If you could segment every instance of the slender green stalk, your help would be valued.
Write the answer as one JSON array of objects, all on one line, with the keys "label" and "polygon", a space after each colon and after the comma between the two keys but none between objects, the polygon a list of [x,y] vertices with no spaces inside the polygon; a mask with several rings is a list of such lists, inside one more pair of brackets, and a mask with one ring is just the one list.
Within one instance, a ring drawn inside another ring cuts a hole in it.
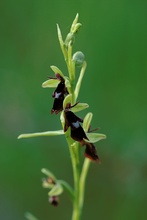
[{"label": "slender green stalk", "polygon": [[[85,181],[88,169],[88,166],[90,163],[88,159],[84,161],[86,161],[81,174],[83,175],[80,178],[80,147],[78,142],[75,142],[71,139],[69,131],[67,131],[66,134],[66,139],[68,144],[71,157],[73,171],[74,183],[74,191],[75,195],[73,205],[73,209],[72,220],[80,220],[81,216],[82,208],[83,204],[84,192],[84,188],[82,191],[82,183],[85,187]],[[80,88],[82,80],[86,67],[86,62],[83,63],[79,78],[76,87],[76,89],[74,89],[75,71],[75,64],[72,59],[72,45],[71,40],[68,45],[67,60],[69,62],[66,62],[68,71],[69,73],[70,82],[71,86],[70,91],[72,99],[72,103],[73,105],[76,101]]]},{"label": "slender green stalk", "polygon": [[74,194],[73,190],[69,184],[63,180],[58,180],[58,183],[60,183],[68,193],[70,196],[71,201],[73,202],[74,200]]},{"label": "slender green stalk", "polygon": [[90,164],[90,160],[86,158],[85,158],[81,174],[80,178],[79,189],[79,204],[81,211],[83,207],[84,200],[85,186],[86,178],[89,168]]},{"label": "slender green stalk", "polygon": [[[71,157],[73,157],[73,152],[74,154],[74,158],[72,160],[73,169],[74,181],[75,199],[73,205],[73,209],[72,220],[78,220],[80,219],[80,215],[81,211],[79,205],[79,187],[80,171],[80,163],[78,159],[76,159],[79,157],[79,149],[78,149],[79,147],[77,142],[74,147],[75,147],[76,152],[76,154],[74,150],[74,153],[72,148],[71,147],[70,154],[71,152]],[[77,158],[75,157],[77,156]]]},{"label": "slender green stalk", "polygon": [[80,214],[81,212],[79,204],[79,186],[80,174],[80,170],[79,149],[79,143],[72,140],[70,136],[70,132],[69,129],[66,133],[66,138],[68,145],[71,158],[72,166],[73,170],[74,184],[74,194],[73,209],[72,220],[80,220]]},{"label": "slender green stalk", "polygon": [[86,178],[90,164],[90,160],[86,158],[84,162],[82,170],[80,176],[80,168],[79,151],[79,144],[76,142],[72,144],[70,138],[71,137],[66,137],[67,142],[68,144],[71,157],[72,165],[73,169],[74,183],[74,197],[75,195],[73,202],[73,209],[72,220],[80,220],[81,217],[84,200],[85,184]]}]

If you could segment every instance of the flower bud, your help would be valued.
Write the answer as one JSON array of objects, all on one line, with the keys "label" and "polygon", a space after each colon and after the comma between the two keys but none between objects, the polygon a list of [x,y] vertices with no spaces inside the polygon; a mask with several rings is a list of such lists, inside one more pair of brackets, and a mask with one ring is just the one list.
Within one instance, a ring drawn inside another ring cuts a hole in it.
[{"label": "flower bud", "polygon": [[74,27],[73,29],[73,33],[77,33],[79,29],[82,25],[81,23],[77,23]]},{"label": "flower bud", "polygon": [[72,45],[73,44],[75,40],[75,38],[74,33],[68,33],[68,34],[65,40],[65,45],[67,48],[70,41]]},{"label": "flower bud", "polygon": [[80,51],[77,51],[77,52],[73,54],[72,60],[74,61],[76,66],[81,67],[85,59],[85,58],[84,54]]}]

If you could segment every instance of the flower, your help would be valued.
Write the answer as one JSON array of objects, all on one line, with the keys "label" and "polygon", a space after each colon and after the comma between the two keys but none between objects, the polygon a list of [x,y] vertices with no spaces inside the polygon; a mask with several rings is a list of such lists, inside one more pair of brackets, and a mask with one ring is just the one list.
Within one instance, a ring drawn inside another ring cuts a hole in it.
[{"label": "flower", "polygon": [[[66,132],[70,126],[71,131],[70,135],[72,136],[70,137],[76,141],[78,141],[81,145],[81,146],[85,145],[86,146],[84,155],[92,161],[99,162],[100,162],[99,157],[98,157],[96,149],[93,143],[88,142],[89,140],[84,130],[80,124],[80,122],[83,123],[83,119],[80,118],[73,113],[70,109],[76,105],[79,103],[77,103],[71,107],[71,105],[69,102],[66,106],[66,108],[64,110],[65,125],[64,126],[64,132]],[[88,128],[88,132],[92,132],[89,130]]]},{"label": "flower", "polygon": [[62,112],[63,106],[63,102],[65,97],[68,93],[67,89],[65,85],[65,81],[63,77],[58,73],[56,73],[55,76],[56,76],[55,78],[49,77],[51,79],[56,79],[60,80],[60,81],[57,86],[57,87],[53,93],[52,96],[54,99],[54,101],[53,106],[51,110],[51,114],[55,112],[57,115],[61,110]]},{"label": "flower", "polygon": [[83,122],[83,120],[74,114],[72,111],[68,110],[66,111],[65,109],[64,114],[65,119],[64,132],[66,132],[70,126],[71,130],[71,138],[81,143],[82,146],[84,143],[84,142],[83,138],[88,140],[88,139],[83,129],[80,124],[80,122]]},{"label": "flower", "polygon": [[52,196],[50,197],[49,198],[49,203],[54,206],[55,206],[55,207],[59,205],[59,197],[57,196]]}]

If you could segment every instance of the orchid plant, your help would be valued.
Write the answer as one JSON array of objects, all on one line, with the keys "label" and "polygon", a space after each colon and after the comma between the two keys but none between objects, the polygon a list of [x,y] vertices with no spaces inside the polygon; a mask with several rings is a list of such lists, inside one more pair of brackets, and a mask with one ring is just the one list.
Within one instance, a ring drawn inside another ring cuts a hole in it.
[{"label": "orchid plant", "polygon": [[[48,193],[50,203],[56,207],[59,203],[59,197],[65,190],[70,197],[73,207],[72,220],[80,220],[82,215],[82,210],[84,199],[85,183],[88,170],[91,162],[100,163],[100,160],[96,148],[94,144],[102,139],[107,137],[103,134],[98,133],[91,130],[91,123],[93,115],[90,111],[83,119],[82,119],[76,115],[78,112],[84,110],[90,106],[86,103],[76,102],[80,91],[81,85],[86,68],[87,64],[86,63],[84,54],[80,51],[78,51],[73,54],[73,47],[75,39],[76,34],[79,30],[82,24],[78,22],[79,15],[77,14],[71,26],[70,31],[67,36],[64,42],[59,25],[57,25],[57,29],[58,37],[61,49],[67,68],[68,75],[65,75],[59,68],[55,66],[51,66],[52,71],[54,72],[54,76],[45,81],[42,85],[43,88],[55,88],[55,89],[52,95],[53,101],[53,105],[51,110],[51,114],[60,114],[60,119],[62,126],[62,130],[51,131],[23,134],[19,135],[18,139],[25,138],[37,137],[42,136],[53,136],[64,135],[66,139],[69,149],[73,171],[74,184],[72,188],[66,181],[58,179],[52,172],[45,168],[44,167],[41,171],[45,176],[43,180],[42,186],[50,191]],[[83,163],[81,167],[80,155],[81,151],[80,151],[83,146],[85,147],[85,152],[84,154],[85,158]],[[30,220],[35,220],[36,218],[29,213],[26,213],[26,218]],[[79,76],[76,82],[76,71],[80,68]]]}]

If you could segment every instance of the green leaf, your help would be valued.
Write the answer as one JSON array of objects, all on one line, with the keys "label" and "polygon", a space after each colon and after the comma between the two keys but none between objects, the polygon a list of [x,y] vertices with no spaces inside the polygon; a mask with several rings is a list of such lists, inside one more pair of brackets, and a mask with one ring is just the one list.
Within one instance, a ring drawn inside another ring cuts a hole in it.
[{"label": "green leaf", "polygon": [[72,102],[72,95],[70,94],[68,94],[65,98],[63,102],[63,109],[65,109],[67,104]]},{"label": "green leaf", "polygon": [[42,173],[46,175],[46,176],[51,178],[54,182],[56,182],[56,178],[52,172],[45,168],[42,168],[41,171]]},{"label": "green leaf", "polygon": [[80,89],[82,81],[86,68],[87,64],[86,65],[86,61],[84,61],[82,66],[78,80],[75,88],[75,99],[76,101],[80,90]]},{"label": "green leaf", "polygon": [[87,137],[88,137],[89,141],[86,139],[83,140],[90,143],[94,143],[99,141],[103,139],[106,139],[106,135],[98,133],[86,133]]},{"label": "green leaf", "polygon": [[55,79],[50,79],[42,83],[42,87],[45,88],[56,88],[59,83],[59,80]]},{"label": "green leaf", "polygon": [[62,72],[58,67],[54,66],[50,66],[52,70],[53,70],[55,74],[58,73],[62,76],[61,77],[65,78],[64,77],[64,74]]},{"label": "green leaf", "polygon": [[79,103],[73,107],[72,110],[74,112],[78,112],[83,110],[89,107],[90,106],[86,103]]},{"label": "green leaf", "polygon": [[59,130],[55,131],[50,131],[42,132],[32,133],[22,134],[18,136],[18,139],[25,138],[39,137],[42,136],[50,136],[63,135],[64,134],[63,130]]},{"label": "green leaf", "polygon": [[30,213],[28,212],[25,213],[25,218],[28,220],[39,220],[37,218]]},{"label": "green leaf", "polygon": [[83,128],[87,133],[90,126],[92,119],[93,115],[90,111],[85,117],[83,121]]},{"label": "green leaf", "polygon": [[52,188],[48,194],[50,196],[57,196],[61,194],[62,194],[63,190],[63,189],[62,185],[58,183],[59,184],[57,184]]}]

